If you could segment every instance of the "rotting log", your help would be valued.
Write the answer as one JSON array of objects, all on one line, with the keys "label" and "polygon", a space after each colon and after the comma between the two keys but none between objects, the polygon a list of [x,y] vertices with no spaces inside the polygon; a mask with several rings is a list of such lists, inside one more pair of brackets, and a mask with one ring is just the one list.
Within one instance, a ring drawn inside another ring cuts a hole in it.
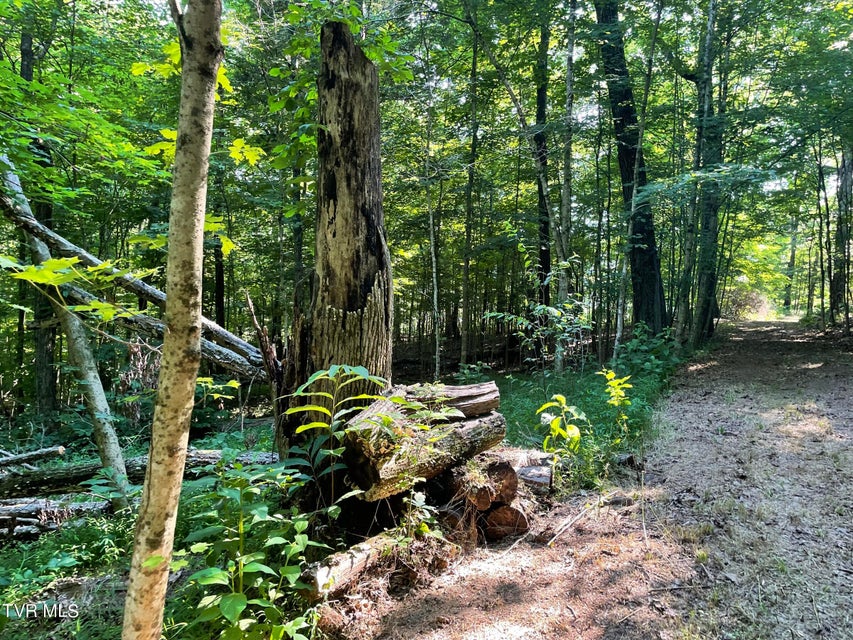
[{"label": "rotting log", "polygon": [[43,499],[27,499],[25,500],[6,500],[0,501],[0,531],[11,537],[16,537],[37,535],[54,529],[63,522],[83,516],[107,512],[111,509],[110,501],[93,501],[74,503]]},{"label": "rotting log", "polygon": [[309,600],[315,601],[341,594],[350,588],[368,568],[374,566],[399,544],[396,538],[384,533],[368,539],[345,550],[333,554],[321,561],[310,565],[303,573],[300,580],[308,588],[301,594]]},{"label": "rotting log", "polygon": [[394,389],[391,395],[403,395],[407,400],[424,403],[429,409],[444,406],[452,407],[458,410],[466,417],[473,417],[496,411],[500,405],[500,396],[498,388],[494,381],[489,381],[484,383],[456,386],[451,386],[440,384],[418,384]]},{"label": "rotting log", "polygon": [[[103,467],[99,462],[29,471],[18,473],[10,473],[0,476],[0,499],[9,499],[33,496],[44,496],[85,492],[90,490],[83,482],[93,479]],[[220,450],[190,450],[187,455],[185,478],[193,478],[201,475],[200,468],[219,462],[223,456]],[[141,483],[144,479],[148,460],[148,456],[140,456],[126,461],[128,480],[133,483]],[[276,454],[248,452],[238,456],[236,461],[243,463],[275,464],[279,460]]]},{"label": "rotting log", "polygon": [[486,539],[493,541],[500,540],[507,536],[523,534],[529,530],[529,525],[528,518],[522,510],[514,506],[508,505],[501,505],[490,511],[484,516],[482,526]]},{"label": "rotting log", "polygon": [[503,416],[495,412],[457,422],[434,425],[426,429],[418,429],[411,420],[399,414],[399,409],[388,399],[373,404],[350,421],[349,426],[353,428],[348,435],[346,457],[350,476],[364,492],[361,496],[364,500],[375,501],[411,489],[413,479],[430,479],[457,463],[468,459],[499,444],[506,435],[506,422]]},{"label": "rotting log", "polygon": [[55,446],[34,451],[0,458],[0,468],[22,465],[34,461],[57,456],[61,456],[65,454],[65,447],[61,446]]},{"label": "rotting log", "polygon": [[464,500],[471,504],[479,511],[485,511],[497,504],[511,504],[517,495],[518,485],[518,476],[510,463],[499,459],[494,459],[490,461],[478,456],[473,459],[473,465],[459,465],[451,470],[450,492],[452,496],[450,500]]}]

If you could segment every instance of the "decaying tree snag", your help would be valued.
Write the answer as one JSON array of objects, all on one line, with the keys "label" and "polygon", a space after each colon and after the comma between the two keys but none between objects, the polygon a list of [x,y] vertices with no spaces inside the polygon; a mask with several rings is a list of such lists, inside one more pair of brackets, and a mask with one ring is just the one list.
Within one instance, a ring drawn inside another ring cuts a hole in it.
[{"label": "decaying tree snag", "polygon": [[64,446],[55,446],[21,454],[13,455],[0,458],[0,468],[21,465],[34,461],[64,455],[66,450]]},{"label": "decaying tree snag", "polygon": [[396,538],[387,534],[379,534],[343,551],[332,554],[320,562],[310,565],[302,575],[300,581],[309,586],[303,594],[308,600],[315,601],[328,597],[333,597],[349,589],[364,571],[386,555],[399,544]]},{"label": "decaying tree snag", "polygon": [[[382,203],[378,90],[378,74],[375,66],[354,43],[349,25],[333,22],[324,25],[321,32],[322,67],[318,80],[318,153],[316,246],[313,297],[307,317],[295,319],[286,381],[296,386],[307,380],[310,374],[334,364],[362,365],[373,375],[390,379],[393,310],[390,254],[387,246]],[[276,437],[278,452],[283,454],[299,425],[298,420],[284,421]],[[376,389],[354,383],[347,391],[354,395]]]},{"label": "decaying tree snag", "polygon": [[[0,475],[0,499],[19,499],[34,496],[47,496],[85,492],[91,490],[83,482],[93,479],[104,466],[97,463],[86,463],[46,469],[36,469],[23,472]],[[223,454],[218,450],[191,450],[187,452],[184,478],[191,479],[203,474],[202,468],[220,461]],[[148,456],[140,456],[126,460],[127,476],[130,482],[137,484],[144,480],[148,462]],[[246,452],[237,456],[236,461],[242,464],[277,464],[278,455],[270,453]]]}]

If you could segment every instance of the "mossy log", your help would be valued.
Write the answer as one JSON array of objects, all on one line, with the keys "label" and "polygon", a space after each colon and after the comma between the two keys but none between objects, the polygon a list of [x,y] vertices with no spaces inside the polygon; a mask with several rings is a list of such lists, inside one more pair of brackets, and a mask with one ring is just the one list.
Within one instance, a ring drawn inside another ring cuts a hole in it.
[{"label": "mossy log", "polygon": [[383,533],[368,539],[345,550],[333,554],[321,561],[310,565],[303,573],[300,580],[307,588],[301,593],[306,599],[313,601],[336,596],[348,590],[366,570],[375,565],[400,544],[397,539],[388,534]]},{"label": "mossy log", "polygon": [[374,501],[408,490],[416,479],[429,480],[452,466],[468,459],[499,444],[506,436],[506,422],[501,414],[494,412],[457,422],[441,423],[422,430],[418,429],[413,420],[403,417],[387,419],[396,409],[392,402],[385,400],[375,403],[350,422],[359,428],[349,433],[347,444],[347,461],[350,476],[364,492],[361,497],[368,501]]}]

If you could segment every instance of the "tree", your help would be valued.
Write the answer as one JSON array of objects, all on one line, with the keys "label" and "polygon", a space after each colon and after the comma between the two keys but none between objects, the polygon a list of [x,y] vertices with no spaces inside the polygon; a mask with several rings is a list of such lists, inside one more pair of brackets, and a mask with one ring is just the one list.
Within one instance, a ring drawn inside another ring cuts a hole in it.
[{"label": "tree", "polygon": [[223,52],[220,36],[221,4],[219,0],[189,0],[187,8],[183,13],[175,0],[170,0],[170,10],[178,31],[181,50],[181,98],[174,166],[169,229],[165,319],[168,330],[165,334],[147,470],[134,541],[122,636],[124,640],[159,640],[180,494],[200,355],[203,233],[214,106],[218,69]]},{"label": "tree", "polygon": [[[48,285],[43,293],[53,313],[58,319],[66,337],[70,363],[74,368],[74,375],[82,392],[92,424],[94,437],[103,467],[111,470],[118,494],[112,501],[114,508],[119,509],[128,507],[127,495],[128,485],[124,460],[114,426],[112,415],[90,345],[88,333],[81,319],[65,306],[60,293],[55,287]],[[10,165],[3,170],[1,183],[3,187],[0,197],[0,207],[5,215],[17,215],[29,218],[34,217],[28,201],[8,159],[0,155],[0,164]],[[45,244],[33,235],[27,234],[28,243],[34,266],[50,261],[51,256]]]},{"label": "tree", "polygon": [[[379,123],[378,74],[375,66],[356,45],[349,26],[340,22],[328,22],[321,29],[322,66],[318,80],[319,112],[316,245],[313,296],[308,315],[295,323],[290,372],[284,383],[293,389],[306,380],[312,372],[337,364],[360,364],[374,375],[390,379],[393,319],[393,299],[390,256],[385,235],[382,196]],[[291,421],[282,423],[275,436],[279,455],[285,455],[297,424]],[[354,386],[350,393],[356,396],[359,392]]]},{"label": "tree", "polygon": [[622,25],[619,19],[617,0],[596,0],[595,5],[600,32],[600,50],[608,88],[608,95],[617,145],[617,154],[622,186],[623,201],[626,211],[634,212],[628,221],[628,255],[630,260],[634,322],[643,322],[656,334],[667,325],[667,314],[653,219],[649,200],[644,198],[641,203],[634,203],[634,194],[640,192],[647,184],[646,167],[638,133],[638,121],[629,72],[625,56]]}]

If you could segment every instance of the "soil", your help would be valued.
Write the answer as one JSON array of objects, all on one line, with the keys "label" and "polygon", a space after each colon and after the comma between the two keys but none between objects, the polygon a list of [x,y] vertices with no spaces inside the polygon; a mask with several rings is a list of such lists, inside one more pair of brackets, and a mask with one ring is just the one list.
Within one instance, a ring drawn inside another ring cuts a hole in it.
[{"label": "soil", "polygon": [[477,640],[722,639],[755,640],[812,638],[853,639],[853,515],[851,440],[853,433],[853,341],[819,335],[788,323],[748,323],[726,328],[716,348],[681,370],[657,415],[658,436],[645,455],[644,472],[626,473],[608,493],[576,495],[536,516],[530,535],[463,555],[442,574],[396,598],[387,595],[387,584],[368,583],[326,612],[338,620],[339,636],[353,640]]}]

